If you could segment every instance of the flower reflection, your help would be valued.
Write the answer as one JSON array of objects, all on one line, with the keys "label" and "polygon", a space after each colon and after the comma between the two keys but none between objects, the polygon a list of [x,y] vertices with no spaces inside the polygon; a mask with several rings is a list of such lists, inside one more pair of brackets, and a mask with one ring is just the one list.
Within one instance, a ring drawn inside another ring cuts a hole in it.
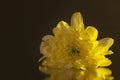
[{"label": "flower reflection", "polygon": [[39,67],[40,70],[45,73],[51,75],[43,80],[113,80],[113,76],[111,76],[112,73],[110,69],[106,68],[88,68],[87,70],[83,70],[79,69],[80,70],[73,68],[67,69],[65,69],[61,68],[63,69],[59,68],[61,69],[47,67],[43,66],[45,67]]}]

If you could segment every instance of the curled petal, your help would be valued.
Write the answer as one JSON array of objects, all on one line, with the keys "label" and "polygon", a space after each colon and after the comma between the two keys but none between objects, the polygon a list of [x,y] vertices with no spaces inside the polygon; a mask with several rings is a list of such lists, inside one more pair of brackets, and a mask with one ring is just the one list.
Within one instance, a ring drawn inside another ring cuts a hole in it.
[{"label": "curled petal", "polygon": [[99,40],[99,45],[109,48],[107,47],[111,47],[113,45],[114,41],[112,38],[106,38]]},{"label": "curled petal", "polygon": [[69,28],[69,26],[66,22],[62,21],[61,21],[57,24],[57,28],[65,28],[63,27],[68,28]]},{"label": "curled petal", "polygon": [[98,33],[97,29],[91,26],[88,26],[82,33],[81,31],[81,35],[80,35],[82,40],[84,40],[95,41],[97,39]]},{"label": "curled petal", "polygon": [[98,32],[96,28],[89,26],[86,28],[86,33],[87,33],[90,40],[96,40],[98,35]]},{"label": "curled petal", "polygon": [[63,35],[66,31],[67,29],[68,31],[69,26],[66,22],[62,21],[61,21],[56,25],[58,26],[53,29],[53,32],[55,36],[59,35]]},{"label": "curled petal", "polygon": [[109,51],[108,53],[109,48],[113,45],[114,41],[112,38],[104,38],[100,40],[99,39],[98,49],[100,49],[101,53],[105,54],[109,54],[114,52]]}]

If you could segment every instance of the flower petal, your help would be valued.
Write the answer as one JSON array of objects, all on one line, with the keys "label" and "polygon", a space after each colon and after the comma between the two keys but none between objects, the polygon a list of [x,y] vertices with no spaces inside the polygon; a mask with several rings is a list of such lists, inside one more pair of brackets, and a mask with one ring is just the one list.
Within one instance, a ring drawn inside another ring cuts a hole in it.
[{"label": "flower petal", "polygon": [[110,59],[103,57],[102,59],[102,56],[98,63],[99,65],[97,66],[108,66],[112,63]]},{"label": "flower petal", "polygon": [[104,38],[100,40],[99,41],[99,45],[106,47],[107,47],[107,48],[112,46],[114,42],[115,41],[111,38]]},{"label": "flower petal", "polygon": [[83,19],[81,13],[77,12],[73,14],[71,18],[71,26],[75,28],[75,30],[82,31],[84,28]]},{"label": "flower petal", "polygon": [[[98,49],[100,49],[101,53],[106,54],[108,54],[108,49],[113,45],[114,41],[112,38],[104,38],[98,41],[99,45],[98,43]],[[112,53],[112,52],[111,51],[111,53]]]},{"label": "flower petal", "polygon": [[59,35],[64,34],[64,31],[65,33],[67,29],[68,31],[69,26],[66,22],[62,21],[61,21],[56,25],[58,26],[53,29],[54,36],[55,34],[56,36]]},{"label": "flower petal", "polygon": [[96,40],[98,35],[98,33],[97,29],[91,26],[88,26],[86,29],[86,33],[88,34],[88,38],[91,40]]}]

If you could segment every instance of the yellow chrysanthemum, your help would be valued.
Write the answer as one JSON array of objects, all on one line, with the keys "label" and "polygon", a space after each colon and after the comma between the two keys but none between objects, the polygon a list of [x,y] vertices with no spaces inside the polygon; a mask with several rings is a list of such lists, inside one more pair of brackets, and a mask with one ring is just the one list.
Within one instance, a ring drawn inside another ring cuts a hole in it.
[{"label": "yellow chrysanthemum", "polygon": [[43,56],[40,60],[44,58],[44,59],[42,63],[43,66],[48,66],[54,68],[67,68],[65,69],[74,68],[79,69],[94,68],[98,67],[109,66],[111,63],[111,61],[107,58],[104,56],[114,53],[108,48],[110,48],[114,41],[112,38],[104,38],[100,40],[96,40],[98,35],[98,31],[95,27],[91,26],[89,26],[85,28],[84,26],[82,17],[80,13],[79,12],[75,12],[77,13],[74,13],[71,19],[71,25],[69,25],[65,22],[64,21],[60,21],[57,26],[53,30],[54,35],[47,35],[42,38],[43,41],[42,42],[40,46],[40,51],[43,55],[44,57]]}]

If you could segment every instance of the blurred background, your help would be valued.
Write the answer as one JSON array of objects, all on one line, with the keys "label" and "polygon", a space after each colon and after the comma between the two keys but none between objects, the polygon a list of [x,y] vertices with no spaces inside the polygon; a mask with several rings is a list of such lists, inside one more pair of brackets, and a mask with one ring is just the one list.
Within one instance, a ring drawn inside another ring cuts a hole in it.
[{"label": "blurred background", "polygon": [[32,0],[28,1],[24,1],[24,53],[21,62],[23,64],[21,69],[20,67],[20,70],[24,71],[22,72],[24,76],[23,76],[22,80],[41,80],[46,76],[38,70],[38,68],[40,64],[38,61],[38,59],[42,56],[39,51],[39,48],[41,40],[42,37],[47,34],[52,34],[52,31],[53,27],[56,27],[57,23],[62,20],[66,21],[66,22],[70,23],[70,19],[73,13],[76,12],[81,12],[81,13],[83,17],[85,26],[92,25],[90,26],[95,26],[98,30],[99,31],[99,35],[98,39],[100,39],[106,37],[110,37],[114,38],[115,42],[113,46],[110,49],[114,51],[114,54],[109,56],[113,63],[111,64],[109,68],[111,69],[115,78],[115,80],[119,80],[120,72],[119,67],[120,69],[120,1],[118,0]]}]

